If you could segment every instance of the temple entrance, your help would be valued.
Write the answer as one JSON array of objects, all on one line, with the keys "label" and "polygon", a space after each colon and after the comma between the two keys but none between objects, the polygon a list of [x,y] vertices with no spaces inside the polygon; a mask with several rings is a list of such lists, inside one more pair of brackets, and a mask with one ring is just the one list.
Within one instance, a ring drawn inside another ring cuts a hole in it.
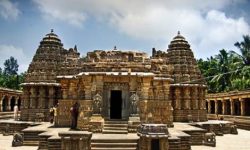
[{"label": "temple entrance", "polygon": [[121,115],[122,113],[122,91],[118,90],[111,90],[110,106],[110,119],[122,119]]},{"label": "temple entrance", "polygon": [[159,139],[152,139],[151,142],[151,150],[160,150],[160,144]]},{"label": "temple entrance", "polygon": [[4,96],[2,100],[2,109],[3,113],[5,111],[7,111],[7,106],[8,100],[6,96]]},{"label": "temple entrance", "polygon": [[10,105],[11,107],[11,111],[15,110],[14,109],[15,103],[15,97],[11,97],[11,101]]}]

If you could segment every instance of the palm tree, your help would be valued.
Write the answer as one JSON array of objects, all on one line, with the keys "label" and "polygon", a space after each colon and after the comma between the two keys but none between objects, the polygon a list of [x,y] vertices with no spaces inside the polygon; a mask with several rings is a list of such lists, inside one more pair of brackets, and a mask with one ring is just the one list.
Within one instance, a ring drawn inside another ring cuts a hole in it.
[{"label": "palm tree", "polygon": [[241,54],[238,54],[241,58],[243,61],[245,65],[250,65],[250,36],[248,35],[243,35],[243,41],[239,42],[236,42],[234,45],[240,50]]}]

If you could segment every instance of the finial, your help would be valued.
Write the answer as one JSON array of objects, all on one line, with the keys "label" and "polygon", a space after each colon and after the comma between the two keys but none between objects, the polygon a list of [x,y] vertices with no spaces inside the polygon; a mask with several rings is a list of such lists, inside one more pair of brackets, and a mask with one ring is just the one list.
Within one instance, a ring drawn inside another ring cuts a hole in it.
[{"label": "finial", "polygon": [[52,28],[51,31],[52,34],[54,32]]},{"label": "finial", "polygon": [[75,45],[74,48],[75,51],[77,51],[77,45]]},{"label": "finial", "polygon": [[114,50],[117,50],[116,46],[114,46]]},{"label": "finial", "polygon": [[180,31],[179,30],[177,34],[180,35]]}]

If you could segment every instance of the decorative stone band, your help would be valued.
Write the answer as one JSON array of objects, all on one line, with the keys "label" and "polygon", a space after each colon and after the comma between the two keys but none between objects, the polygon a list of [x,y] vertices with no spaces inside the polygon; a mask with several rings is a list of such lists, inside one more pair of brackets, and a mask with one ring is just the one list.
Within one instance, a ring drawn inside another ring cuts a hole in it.
[{"label": "decorative stone band", "polygon": [[141,137],[143,136],[145,137],[156,138],[169,137],[169,132],[166,124],[140,124],[142,125],[138,126],[137,131],[137,135]]},{"label": "decorative stone band", "polygon": [[79,77],[77,76],[92,75],[99,75],[114,76],[139,76],[143,77],[147,76],[150,77],[154,77],[155,75],[154,73],[148,72],[147,73],[143,72],[130,72],[132,73],[128,72],[82,72],[77,75],[71,75],[61,76],[57,76],[58,79],[71,79]]},{"label": "decorative stone band", "polygon": [[202,84],[183,84],[179,83],[177,84],[170,84],[170,86],[174,87],[172,86],[177,87],[205,87],[203,88],[208,87],[206,85]]},{"label": "decorative stone band", "polygon": [[22,83],[21,86],[58,86],[58,87],[62,85],[59,83],[55,83],[41,82],[30,82],[28,83]]},{"label": "decorative stone band", "polygon": [[22,94],[22,91],[20,90],[15,90],[7,88],[0,87],[0,91],[4,91],[9,93],[13,93],[11,92],[15,93]]}]

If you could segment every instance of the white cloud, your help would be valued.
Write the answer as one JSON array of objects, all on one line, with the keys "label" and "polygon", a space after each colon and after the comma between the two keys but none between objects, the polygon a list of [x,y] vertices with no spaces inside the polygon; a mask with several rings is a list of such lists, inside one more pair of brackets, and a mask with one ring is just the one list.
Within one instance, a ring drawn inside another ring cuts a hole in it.
[{"label": "white cloud", "polygon": [[17,4],[15,3],[13,3],[9,0],[1,0],[0,3],[0,14],[3,18],[8,19],[13,19],[15,20],[18,16],[20,14],[20,10],[17,8]]},{"label": "white cloud", "polygon": [[141,39],[147,41],[164,41],[160,47],[166,49],[170,41],[176,34],[179,29],[190,43],[197,57],[208,57],[212,55],[217,54],[219,50],[223,48],[228,49],[232,49],[235,42],[241,39],[243,34],[249,34],[249,24],[242,18],[231,18],[226,16],[225,12],[222,11],[225,7],[246,1],[247,0],[205,0],[201,2],[200,0],[154,0],[121,0],[117,1],[111,0],[70,0],[61,0],[59,4],[57,0],[34,0],[35,4],[37,4],[40,10],[46,18],[64,21],[67,23],[80,27],[89,19],[94,18],[107,23],[115,29],[122,33],[134,38]]},{"label": "white cloud", "polygon": [[30,61],[26,54],[24,52],[22,48],[19,48],[12,45],[0,45],[0,66],[3,70],[4,68],[4,61],[8,59],[12,56],[16,59],[17,59],[17,61],[19,65],[19,69],[18,69],[19,71],[17,72],[23,72],[27,70],[28,66],[28,65]]}]

